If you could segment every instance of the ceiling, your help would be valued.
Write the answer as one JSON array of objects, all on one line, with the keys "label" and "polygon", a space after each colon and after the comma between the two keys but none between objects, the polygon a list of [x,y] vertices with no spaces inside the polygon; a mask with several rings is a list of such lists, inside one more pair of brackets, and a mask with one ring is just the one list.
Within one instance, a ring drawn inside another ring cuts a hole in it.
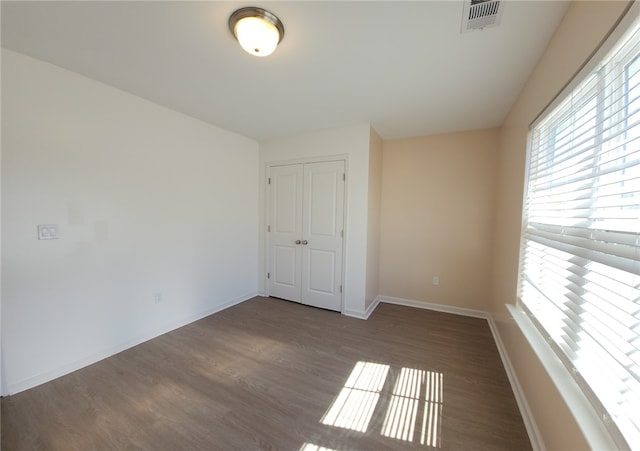
[{"label": "ceiling", "polygon": [[[1,1],[1,46],[50,62],[217,126],[259,140],[369,122],[384,139],[401,138],[500,126],[567,9],[568,1],[507,1],[499,27],[461,34],[462,0],[442,1],[361,1],[209,2],[159,1],[125,2],[71,1],[17,2]],[[236,8],[249,5],[262,7],[278,15],[285,25],[285,37],[274,54],[263,59],[244,53],[227,28],[227,19]]]}]

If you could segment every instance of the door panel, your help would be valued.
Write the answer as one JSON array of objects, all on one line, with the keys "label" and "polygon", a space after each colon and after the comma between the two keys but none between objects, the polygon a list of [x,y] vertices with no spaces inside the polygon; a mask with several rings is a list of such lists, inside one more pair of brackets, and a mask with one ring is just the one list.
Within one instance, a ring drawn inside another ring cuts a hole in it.
[{"label": "door panel", "polygon": [[275,264],[273,274],[273,283],[279,285],[289,288],[295,288],[296,282],[296,266],[297,260],[296,255],[297,249],[292,246],[275,246]]},{"label": "door panel", "polygon": [[334,252],[330,251],[317,250],[310,248],[308,251],[308,277],[309,283],[308,290],[317,293],[333,295],[335,291],[335,270],[336,256]]},{"label": "door panel", "polygon": [[322,235],[331,237],[336,235],[336,199],[337,177],[343,174],[338,175],[334,170],[330,170],[321,172],[317,170],[314,171],[309,169],[304,177],[309,177],[308,182],[308,189],[306,197],[308,214],[309,236],[317,236]]},{"label": "door panel", "polygon": [[271,187],[270,210],[270,265],[269,291],[270,295],[293,301],[300,301],[302,251],[301,246],[295,243],[302,234],[302,209],[303,169],[300,165],[272,167],[270,171]]},{"label": "door panel", "polygon": [[300,227],[298,223],[300,218],[299,193],[301,189],[300,182],[301,182],[299,171],[294,172],[276,173],[272,178],[275,193],[274,200],[274,231],[278,233],[291,233],[295,234],[299,232]]}]

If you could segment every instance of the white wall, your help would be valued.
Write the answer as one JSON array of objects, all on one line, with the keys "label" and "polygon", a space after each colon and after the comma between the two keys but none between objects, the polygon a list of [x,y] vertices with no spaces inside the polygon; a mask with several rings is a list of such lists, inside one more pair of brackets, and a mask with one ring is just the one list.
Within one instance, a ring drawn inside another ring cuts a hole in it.
[{"label": "white wall", "polygon": [[367,310],[373,307],[374,302],[380,293],[379,286],[380,273],[381,209],[382,187],[383,153],[383,141],[373,128],[370,129],[369,158],[368,203],[367,246],[367,260],[366,303],[365,307]]},{"label": "white wall", "polygon": [[293,161],[300,161],[308,158],[334,156],[347,157],[347,214],[345,218],[345,231],[346,245],[345,252],[344,300],[343,313],[364,318],[365,311],[367,226],[370,127],[367,123],[353,126],[310,133],[262,142],[260,146],[260,220],[259,289],[261,293],[266,293],[265,282],[266,267],[265,260],[265,236],[266,224],[265,220],[266,190],[265,174],[267,165],[274,162]]},{"label": "white wall", "polygon": [[[257,294],[258,198],[258,143],[164,108],[76,74],[14,52],[2,50],[2,334],[4,373],[8,394],[28,388]],[[59,224],[60,240],[37,241],[36,224]],[[163,295],[160,304],[154,301],[155,292]]]}]

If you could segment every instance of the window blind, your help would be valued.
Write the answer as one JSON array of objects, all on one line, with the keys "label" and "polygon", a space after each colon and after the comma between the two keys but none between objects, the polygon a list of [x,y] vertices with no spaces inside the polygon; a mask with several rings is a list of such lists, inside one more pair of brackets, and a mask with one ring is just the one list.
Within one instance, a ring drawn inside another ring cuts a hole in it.
[{"label": "window blind", "polygon": [[528,158],[528,174],[525,198],[521,248],[519,296],[521,304],[576,380],[621,448],[640,448],[640,23],[637,18],[603,60],[549,111],[545,112],[531,127]]}]

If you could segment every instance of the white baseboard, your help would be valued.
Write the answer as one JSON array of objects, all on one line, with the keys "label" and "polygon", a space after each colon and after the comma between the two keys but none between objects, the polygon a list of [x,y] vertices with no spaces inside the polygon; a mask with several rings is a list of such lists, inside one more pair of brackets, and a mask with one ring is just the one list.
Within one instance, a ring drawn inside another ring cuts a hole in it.
[{"label": "white baseboard", "polygon": [[380,302],[436,311],[483,319],[486,319],[491,331],[513,392],[533,449],[537,451],[544,451],[545,449],[541,435],[520,384],[491,314],[485,311],[457,307],[407,299],[384,296],[378,296],[375,303],[376,307]]},{"label": "white baseboard", "polygon": [[381,296],[378,295],[369,306],[365,311],[365,319],[368,319],[375,310],[381,301]]},{"label": "white baseboard", "polygon": [[367,318],[364,312],[349,310],[344,310],[342,313],[343,315],[355,318],[360,319],[366,320]]},{"label": "white baseboard", "polygon": [[257,292],[252,292],[232,299],[224,303],[183,319],[175,323],[162,327],[144,335],[88,355],[71,363],[63,365],[51,370],[11,384],[7,384],[6,391],[3,395],[13,395],[25,390],[32,388],[85,367],[164,334],[194,322],[208,316],[248,300],[256,296]]},{"label": "white baseboard", "polygon": [[377,296],[365,311],[345,310],[342,313],[343,315],[360,319],[367,320],[373,312],[378,305],[380,301],[380,296]]},{"label": "white baseboard", "polygon": [[406,306],[423,309],[437,311],[478,318],[486,319],[490,316],[487,312],[479,310],[444,305],[421,301],[384,296],[378,296],[380,302]]}]

